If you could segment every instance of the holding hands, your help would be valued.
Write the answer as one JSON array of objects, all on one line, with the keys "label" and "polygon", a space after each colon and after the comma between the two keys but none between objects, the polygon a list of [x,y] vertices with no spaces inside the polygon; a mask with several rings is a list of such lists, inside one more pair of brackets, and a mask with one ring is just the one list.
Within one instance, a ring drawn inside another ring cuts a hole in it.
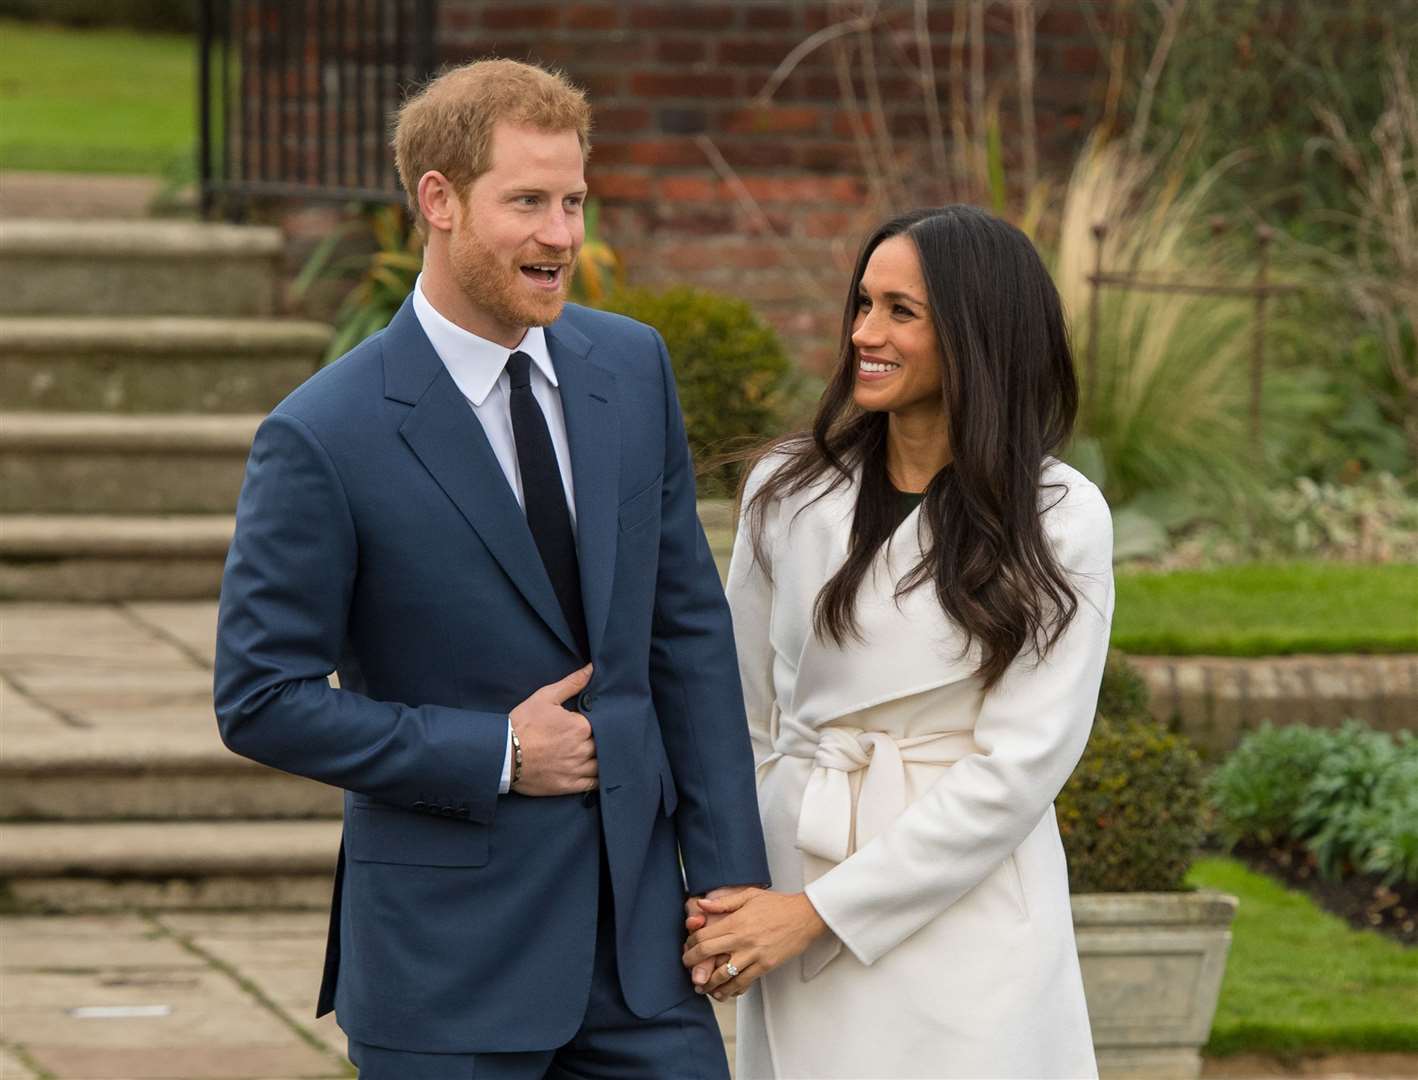
[{"label": "holding hands", "polygon": [[804,893],[785,894],[754,888],[715,890],[701,898],[692,898],[686,903],[688,936],[683,957],[684,966],[691,969],[696,992],[709,994],[721,1001],[743,993],[754,981],[803,952],[817,938],[829,929]]}]

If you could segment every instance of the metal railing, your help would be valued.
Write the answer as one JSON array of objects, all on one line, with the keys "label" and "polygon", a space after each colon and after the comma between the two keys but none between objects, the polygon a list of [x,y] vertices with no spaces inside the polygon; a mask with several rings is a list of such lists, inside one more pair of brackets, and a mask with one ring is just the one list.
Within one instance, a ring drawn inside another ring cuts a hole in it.
[{"label": "metal railing", "polygon": [[[1106,271],[1102,265],[1104,244],[1108,231],[1107,222],[1093,224],[1091,231],[1094,241],[1094,268],[1087,278],[1091,286],[1089,305],[1089,331],[1085,367],[1083,413],[1089,416],[1098,380],[1101,296],[1103,288],[1145,292],[1200,295],[1247,299],[1254,305],[1249,373],[1248,429],[1252,451],[1258,455],[1263,452],[1262,405],[1266,364],[1267,322],[1271,298],[1300,292],[1299,286],[1270,281],[1270,246],[1275,233],[1269,226],[1261,225],[1254,230],[1257,257],[1254,278],[1249,282],[1219,281],[1157,280],[1138,273]],[[1210,223],[1214,234],[1223,230],[1226,224],[1218,219]]]},{"label": "metal railing", "polygon": [[435,70],[435,0],[200,0],[198,38],[199,191],[203,215],[240,218],[252,198],[271,197],[335,201],[396,202],[403,200],[388,144],[390,118],[409,88],[424,81]]}]

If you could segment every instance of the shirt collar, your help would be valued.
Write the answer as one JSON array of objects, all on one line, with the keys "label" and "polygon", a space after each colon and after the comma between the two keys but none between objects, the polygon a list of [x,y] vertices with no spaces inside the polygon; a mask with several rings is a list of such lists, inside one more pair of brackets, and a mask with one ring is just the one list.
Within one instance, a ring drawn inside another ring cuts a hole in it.
[{"label": "shirt collar", "polygon": [[424,332],[463,396],[474,406],[481,406],[505,369],[507,360],[512,351],[525,352],[553,387],[559,384],[550,358],[543,327],[530,327],[517,347],[513,350],[472,333],[455,324],[435,309],[424,293],[421,273],[416,280],[413,295],[414,312]]}]

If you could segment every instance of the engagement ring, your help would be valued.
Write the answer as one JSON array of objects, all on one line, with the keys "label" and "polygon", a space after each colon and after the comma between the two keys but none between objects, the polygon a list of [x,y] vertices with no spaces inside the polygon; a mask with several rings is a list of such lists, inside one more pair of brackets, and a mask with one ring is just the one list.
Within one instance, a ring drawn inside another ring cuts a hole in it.
[{"label": "engagement ring", "polygon": [[731,960],[726,965],[725,969],[727,974],[731,978],[737,977],[739,973],[739,970]]}]

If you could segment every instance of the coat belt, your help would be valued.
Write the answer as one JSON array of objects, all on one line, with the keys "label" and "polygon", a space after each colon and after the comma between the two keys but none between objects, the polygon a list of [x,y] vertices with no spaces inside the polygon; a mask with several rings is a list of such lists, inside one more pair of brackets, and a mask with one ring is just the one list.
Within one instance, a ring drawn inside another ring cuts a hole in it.
[{"label": "coat belt", "polygon": [[[829,726],[802,733],[785,724],[772,754],[759,766],[760,770],[779,758],[789,756],[812,760],[813,766],[804,791],[798,822],[796,843],[803,856],[804,885],[811,882],[886,830],[907,807],[905,764],[951,765],[978,749],[970,732],[956,731],[929,733],[898,740],[886,733],[845,726]],[[803,958],[803,977],[812,979],[841,949],[833,935],[818,940]],[[850,775],[864,771],[854,813]]]},{"label": "coat belt", "polygon": [[[977,749],[971,733],[960,731],[929,733],[898,740],[883,732],[843,726],[817,728],[815,746],[807,740],[783,739],[774,756],[810,757],[814,764],[804,792],[797,829],[797,845],[801,851],[834,865],[884,831],[907,806],[905,764],[950,765]],[[849,774],[864,770],[854,818]]]}]

